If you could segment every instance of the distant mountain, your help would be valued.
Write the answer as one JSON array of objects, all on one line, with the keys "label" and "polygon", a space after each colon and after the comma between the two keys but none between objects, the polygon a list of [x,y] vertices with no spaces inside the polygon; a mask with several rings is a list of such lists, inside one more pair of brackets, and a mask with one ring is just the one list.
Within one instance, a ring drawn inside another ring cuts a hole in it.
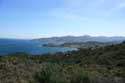
[{"label": "distant mountain", "polygon": [[83,36],[77,36],[79,37],[75,36],[70,36],[56,37],[46,38],[34,39],[34,41],[42,42],[43,44],[43,42],[49,44],[53,44],[58,45],[66,43],[74,43],[78,42],[76,43],[83,42],[87,42],[91,41],[98,42],[115,42],[119,43],[123,41],[125,41],[125,37],[119,36],[110,37],[102,36],[92,36],[87,35]]}]

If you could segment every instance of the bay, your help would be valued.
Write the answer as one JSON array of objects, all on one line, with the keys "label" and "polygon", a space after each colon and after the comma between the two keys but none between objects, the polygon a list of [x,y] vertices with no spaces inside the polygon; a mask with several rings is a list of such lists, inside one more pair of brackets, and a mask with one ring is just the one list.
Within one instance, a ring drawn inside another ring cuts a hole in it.
[{"label": "bay", "polygon": [[61,47],[43,47],[41,43],[32,41],[31,40],[27,40],[13,39],[0,39],[0,55],[5,55],[14,53],[18,52],[22,52],[34,55],[37,55],[49,53],[64,52],[75,50],[77,50],[75,48],[71,48]]}]

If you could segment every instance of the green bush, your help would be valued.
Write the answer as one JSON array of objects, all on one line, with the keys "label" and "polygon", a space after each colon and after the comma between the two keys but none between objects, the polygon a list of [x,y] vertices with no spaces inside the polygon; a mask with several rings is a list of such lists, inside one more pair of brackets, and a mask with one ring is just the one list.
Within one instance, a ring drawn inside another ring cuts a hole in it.
[{"label": "green bush", "polygon": [[52,63],[54,64],[50,63],[47,63],[43,64],[43,69],[39,72],[36,73],[34,79],[35,77],[35,81],[39,83],[68,83],[70,82],[66,79],[65,75],[62,74],[61,70],[61,66],[57,65],[59,64],[56,64]]},{"label": "green bush", "polygon": [[54,63],[52,64],[48,63],[43,65],[43,69],[39,72],[36,73],[35,77],[35,81],[39,83],[90,83],[90,81],[89,77],[85,71],[84,73],[84,71],[81,67],[70,65],[69,67],[68,65],[65,67],[62,66],[58,64],[54,64]]}]

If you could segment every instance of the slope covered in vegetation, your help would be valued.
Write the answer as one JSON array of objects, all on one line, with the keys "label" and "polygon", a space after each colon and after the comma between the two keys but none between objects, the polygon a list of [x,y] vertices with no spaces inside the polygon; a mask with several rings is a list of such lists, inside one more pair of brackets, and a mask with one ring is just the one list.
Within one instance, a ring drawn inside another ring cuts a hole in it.
[{"label": "slope covered in vegetation", "polygon": [[70,52],[64,53],[49,54],[32,56],[24,53],[17,53],[5,56],[1,56],[0,59],[0,82],[3,83],[124,83],[125,81],[125,44],[123,41],[123,43],[115,45],[105,46],[107,47],[94,48],[80,49],[77,51]]}]

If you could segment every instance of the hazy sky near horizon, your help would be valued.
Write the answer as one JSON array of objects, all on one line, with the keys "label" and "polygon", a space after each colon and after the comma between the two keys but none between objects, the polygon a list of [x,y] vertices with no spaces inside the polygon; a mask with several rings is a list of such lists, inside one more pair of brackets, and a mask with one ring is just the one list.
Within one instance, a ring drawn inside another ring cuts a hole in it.
[{"label": "hazy sky near horizon", "polygon": [[77,36],[82,35],[86,35],[99,36],[97,35],[106,36],[125,36],[125,0],[0,0],[0,38],[34,38],[45,37],[56,36],[73,35]]}]

